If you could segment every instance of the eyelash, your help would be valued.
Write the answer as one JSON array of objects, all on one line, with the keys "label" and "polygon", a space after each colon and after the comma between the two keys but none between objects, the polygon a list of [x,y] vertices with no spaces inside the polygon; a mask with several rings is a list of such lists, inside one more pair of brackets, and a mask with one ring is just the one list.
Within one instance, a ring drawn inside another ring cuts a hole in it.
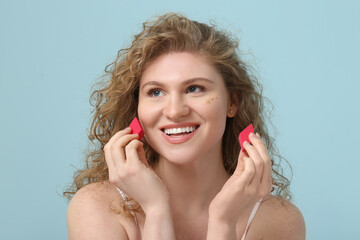
[{"label": "eyelash", "polygon": [[[198,92],[203,92],[205,89],[205,87],[198,85],[193,85],[189,86],[186,90],[186,93],[189,93],[189,89],[192,88],[198,88],[201,90]],[[161,91],[159,92],[163,91],[159,88],[153,88],[146,92],[147,95],[153,97],[158,97],[156,96],[153,95],[155,91]]]}]

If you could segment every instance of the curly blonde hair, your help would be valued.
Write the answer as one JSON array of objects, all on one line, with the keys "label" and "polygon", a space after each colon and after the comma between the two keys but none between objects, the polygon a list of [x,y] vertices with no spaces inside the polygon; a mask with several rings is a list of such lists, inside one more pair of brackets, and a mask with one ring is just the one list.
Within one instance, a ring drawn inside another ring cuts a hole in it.
[{"label": "curly blonde hair", "polygon": [[[289,187],[290,181],[284,176],[280,163],[283,158],[279,155],[268,132],[264,122],[266,115],[262,93],[262,88],[257,79],[250,74],[249,67],[239,58],[238,49],[238,41],[226,32],[216,29],[214,25],[208,25],[191,20],[181,15],[173,13],[169,13],[143,24],[143,30],[134,38],[130,47],[119,51],[115,61],[105,68],[105,81],[100,82],[98,88],[91,94],[90,103],[94,107],[93,118],[88,136],[94,147],[87,155],[85,168],[75,172],[73,185],[63,194],[70,199],[81,188],[90,183],[107,181],[109,177],[103,149],[105,145],[116,132],[127,127],[131,121],[137,114],[139,84],[142,74],[146,68],[154,59],[163,54],[171,52],[191,52],[205,56],[217,69],[222,76],[229,93],[239,103],[238,110],[235,116],[227,119],[222,142],[223,164],[228,173],[232,174],[236,168],[238,155],[240,151],[240,146],[237,139],[238,134],[247,126],[252,123],[255,131],[262,136],[272,159],[274,195],[284,199],[291,199]],[[154,165],[158,160],[158,155],[144,139],[144,148],[149,164]],[[127,206],[123,205],[124,210],[128,211]],[[139,206],[134,210],[140,210]]]}]

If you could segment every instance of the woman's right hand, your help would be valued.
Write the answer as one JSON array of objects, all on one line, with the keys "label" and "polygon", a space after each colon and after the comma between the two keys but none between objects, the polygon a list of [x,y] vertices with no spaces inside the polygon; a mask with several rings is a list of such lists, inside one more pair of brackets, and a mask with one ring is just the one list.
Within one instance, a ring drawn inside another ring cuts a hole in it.
[{"label": "woman's right hand", "polygon": [[142,142],[138,140],[138,134],[130,134],[131,130],[129,127],[116,133],[104,147],[105,156],[108,167],[110,183],[119,188],[140,204],[145,213],[154,209],[160,208],[168,203],[168,192],[165,186],[149,165],[146,159]]}]

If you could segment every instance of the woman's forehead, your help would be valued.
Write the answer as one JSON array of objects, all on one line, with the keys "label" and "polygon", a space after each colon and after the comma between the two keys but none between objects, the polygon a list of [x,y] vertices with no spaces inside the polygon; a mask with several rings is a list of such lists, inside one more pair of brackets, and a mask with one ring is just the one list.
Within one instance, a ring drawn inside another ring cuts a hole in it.
[{"label": "woman's forehead", "polygon": [[150,63],[144,71],[140,80],[140,85],[155,81],[158,82],[166,83],[170,82],[189,81],[193,79],[206,79],[211,81],[215,81],[222,80],[222,78],[213,64],[212,64],[203,56],[198,54],[186,52],[177,52],[171,53],[164,54],[158,57]]}]

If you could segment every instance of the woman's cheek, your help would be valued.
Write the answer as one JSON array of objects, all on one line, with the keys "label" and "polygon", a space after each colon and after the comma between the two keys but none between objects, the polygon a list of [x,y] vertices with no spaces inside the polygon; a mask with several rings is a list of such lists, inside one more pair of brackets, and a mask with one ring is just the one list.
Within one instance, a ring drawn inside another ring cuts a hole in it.
[{"label": "woman's cheek", "polygon": [[143,101],[139,101],[138,109],[138,113],[139,119],[146,134],[146,129],[156,124],[156,119],[158,119],[159,105],[148,103],[150,102]]},{"label": "woman's cheek", "polygon": [[217,118],[222,117],[220,116],[226,115],[226,108],[227,104],[225,100],[221,97],[219,93],[216,93],[212,95],[207,97],[201,101],[200,102],[202,103],[200,107],[199,105],[199,109],[203,109],[204,114]]},{"label": "woman's cheek", "polygon": [[211,104],[212,103],[218,99],[219,95],[217,92],[216,94],[215,94],[212,96],[206,98],[206,102],[207,104]]}]

